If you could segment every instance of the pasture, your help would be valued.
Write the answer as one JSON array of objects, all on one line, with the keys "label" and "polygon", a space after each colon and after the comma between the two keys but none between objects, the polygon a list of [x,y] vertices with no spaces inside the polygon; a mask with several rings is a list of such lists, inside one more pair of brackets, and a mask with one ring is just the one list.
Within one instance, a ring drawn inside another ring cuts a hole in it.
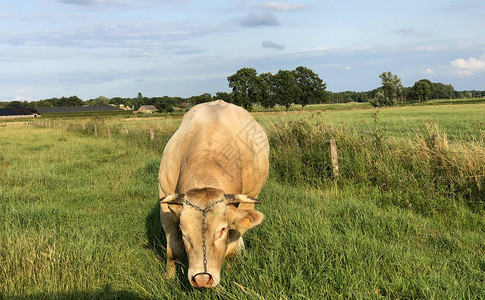
[{"label": "pasture", "polygon": [[[483,299],[485,295],[485,104],[393,108],[290,112],[253,113],[266,130],[271,144],[270,177],[260,196],[262,203],[259,208],[265,216],[263,224],[245,233],[246,251],[241,257],[225,262],[220,285],[212,290],[196,290],[188,284],[183,266],[177,280],[165,280],[165,242],[158,215],[157,175],[163,146],[180,123],[180,119],[169,117],[129,118],[125,116],[110,117],[45,119],[37,126],[16,121],[0,127],[0,298],[43,299],[113,298],[128,299],[277,299],[364,298]],[[338,142],[340,176],[333,179],[329,162],[328,141],[332,137]],[[149,129],[154,130],[154,141],[149,138]],[[94,124],[99,135],[94,137]]]}]

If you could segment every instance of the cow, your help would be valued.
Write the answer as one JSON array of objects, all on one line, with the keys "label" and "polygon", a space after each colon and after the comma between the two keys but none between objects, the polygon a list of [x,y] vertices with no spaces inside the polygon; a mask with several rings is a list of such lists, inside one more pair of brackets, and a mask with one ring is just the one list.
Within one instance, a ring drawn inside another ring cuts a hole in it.
[{"label": "cow", "polygon": [[244,249],[243,235],[249,229],[260,224],[265,216],[253,208],[260,203],[257,198],[266,181],[269,167],[269,146],[266,134],[263,129],[246,110],[238,106],[218,100],[193,106],[183,117],[181,125],[168,142],[163,152],[159,174],[160,214],[161,221],[167,240],[167,278],[174,278],[176,271],[176,261],[182,259],[185,254],[188,259],[188,279],[191,285],[197,288],[214,288],[220,281],[221,268],[226,257],[239,254]]}]

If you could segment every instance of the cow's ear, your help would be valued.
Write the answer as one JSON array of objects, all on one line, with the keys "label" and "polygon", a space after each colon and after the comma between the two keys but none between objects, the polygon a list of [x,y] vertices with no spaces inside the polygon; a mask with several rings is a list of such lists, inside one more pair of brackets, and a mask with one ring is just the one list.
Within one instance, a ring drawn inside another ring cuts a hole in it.
[{"label": "cow's ear", "polygon": [[169,204],[168,207],[171,213],[172,217],[175,222],[179,222],[181,211],[182,213],[183,205]]},{"label": "cow's ear", "polygon": [[174,220],[174,221],[178,222],[183,206],[183,200],[185,195],[183,194],[175,194],[173,195],[169,195],[164,197],[159,200],[160,204],[161,205],[166,203],[171,213]]},{"label": "cow's ear", "polygon": [[254,210],[238,210],[236,215],[236,219],[235,222],[236,228],[246,229],[246,230],[254,227],[260,224],[263,220],[264,216],[261,212]]},{"label": "cow's ear", "polygon": [[183,205],[184,194],[174,194],[172,195],[168,195],[164,197],[159,199],[160,204],[161,203],[170,204]]}]

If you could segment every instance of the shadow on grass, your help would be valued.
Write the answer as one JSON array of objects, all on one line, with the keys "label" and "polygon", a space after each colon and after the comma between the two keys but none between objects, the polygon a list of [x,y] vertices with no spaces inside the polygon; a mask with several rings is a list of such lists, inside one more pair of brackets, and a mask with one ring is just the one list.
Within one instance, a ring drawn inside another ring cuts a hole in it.
[{"label": "shadow on grass", "polygon": [[148,247],[152,249],[156,253],[160,260],[165,262],[166,254],[166,247],[167,245],[164,231],[161,224],[160,217],[160,207],[157,202],[150,211],[150,212],[146,218],[146,222],[145,227],[148,240]]},{"label": "shadow on grass", "polygon": [[134,292],[121,290],[113,290],[110,285],[104,285],[100,290],[84,291],[69,292],[63,293],[38,293],[30,295],[24,296],[13,296],[5,295],[0,293],[0,299],[20,299],[18,300],[27,299],[82,299],[135,299],[133,300],[142,299],[156,299],[158,298],[142,296]]},{"label": "shadow on grass", "polygon": [[[161,263],[164,273],[166,266],[166,250],[167,244],[165,236],[165,233],[161,224],[160,215],[160,207],[157,202],[153,207],[150,212],[146,218],[146,233],[148,240],[148,247],[153,250],[156,254]],[[180,286],[183,291],[191,291],[194,289],[190,284],[187,278],[187,270],[188,262],[186,256],[182,261],[177,264],[176,280],[179,282]]]}]

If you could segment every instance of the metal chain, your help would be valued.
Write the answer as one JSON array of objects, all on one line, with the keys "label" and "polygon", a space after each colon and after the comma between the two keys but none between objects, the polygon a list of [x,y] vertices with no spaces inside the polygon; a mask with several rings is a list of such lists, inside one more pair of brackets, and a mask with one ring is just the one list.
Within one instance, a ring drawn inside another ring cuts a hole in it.
[{"label": "metal chain", "polygon": [[219,203],[225,201],[225,198],[221,198],[223,199],[217,201],[213,203],[209,206],[203,209],[198,206],[193,204],[187,200],[185,199],[184,198],[184,203],[202,212],[202,229],[201,227],[202,236],[203,248],[202,246],[203,251],[203,255],[204,273],[207,273],[207,265],[206,244],[206,239],[205,235],[206,231],[205,221],[207,214],[210,210],[214,206]]}]

